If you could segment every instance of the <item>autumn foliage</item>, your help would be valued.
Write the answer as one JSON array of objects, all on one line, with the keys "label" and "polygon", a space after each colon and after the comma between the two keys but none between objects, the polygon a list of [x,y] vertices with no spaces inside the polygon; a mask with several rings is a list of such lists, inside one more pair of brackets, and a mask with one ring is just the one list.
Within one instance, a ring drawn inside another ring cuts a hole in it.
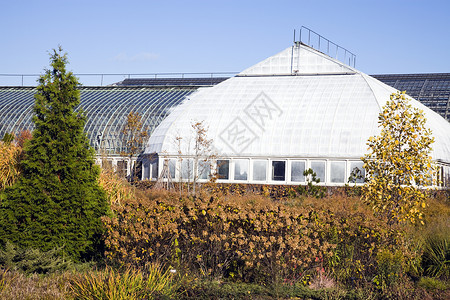
[{"label": "autumn foliage", "polygon": [[368,176],[366,185],[363,191],[363,200],[380,216],[387,218],[389,225],[400,222],[423,223],[423,210],[426,206],[426,194],[421,188],[435,184],[432,180],[435,176],[435,168],[430,154],[434,140],[431,130],[426,127],[426,119],[423,115],[423,111],[412,107],[406,95],[398,92],[392,95],[383,108],[379,116],[379,126],[382,130],[378,136],[372,137],[368,140],[369,153],[362,158]]},{"label": "autumn foliage", "polygon": [[14,143],[7,144],[7,143],[0,141],[0,190],[4,189],[5,187],[10,186],[16,181],[20,174],[20,168],[19,163],[22,152],[22,148],[18,145]]},{"label": "autumn foliage", "polygon": [[161,262],[166,263],[177,269],[186,270],[191,274],[216,278],[233,278],[249,282],[298,281],[303,280],[307,282],[325,267],[330,276],[339,276],[348,280],[363,280],[367,274],[376,272],[376,254],[380,248],[389,248],[398,245],[397,232],[386,229],[376,222],[355,211],[343,212],[334,212],[324,208],[298,205],[291,203],[274,202],[269,198],[256,195],[237,196],[183,197],[165,192],[150,192],[143,197],[117,205],[113,205],[114,217],[104,217],[104,222],[107,228],[106,243],[106,256],[110,263],[125,266],[143,266],[151,262]]}]

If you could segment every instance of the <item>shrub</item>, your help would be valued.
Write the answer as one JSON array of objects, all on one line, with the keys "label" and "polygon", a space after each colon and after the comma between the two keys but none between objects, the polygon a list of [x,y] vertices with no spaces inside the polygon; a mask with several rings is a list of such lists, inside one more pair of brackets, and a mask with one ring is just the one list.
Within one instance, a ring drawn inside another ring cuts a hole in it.
[{"label": "shrub", "polygon": [[421,277],[417,284],[418,284],[418,286],[423,288],[427,290],[445,290],[449,288],[449,284],[436,278],[426,277]]},{"label": "shrub", "polygon": [[329,256],[333,247],[325,239],[326,231],[332,221],[331,217],[323,212],[315,212],[296,207],[295,208],[256,197],[236,198],[234,202],[216,198],[178,198],[173,194],[166,198],[149,201],[142,199],[128,202],[121,206],[114,206],[115,217],[107,217],[103,219],[108,230],[106,238],[107,256],[111,263],[141,266],[150,261],[161,260],[180,268],[186,268],[198,271],[199,276],[232,277],[251,282],[263,282],[301,277],[303,272],[316,264],[314,258]]},{"label": "shrub", "polygon": [[304,198],[300,207],[295,199],[284,202],[275,202],[259,195],[207,197],[203,196],[198,198],[188,197],[180,198],[174,194],[167,193],[157,196],[151,191],[146,197],[134,200],[114,207],[115,216],[103,218],[108,230],[106,238],[107,258],[111,264],[141,266],[148,262],[159,260],[173,265],[178,269],[185,269],[201,277],[226,278],[248,282],[274,283],[286,280],[290,282],[309,281],[314,270],[320,266],[340,282],[351,284],[370,282],[377,273],[377,253],[382,250],[403,247],[403,234],[395,227],[389,227],[383,222],[364,212],[368,210],[366,206],[353,200],[340,196],[318,200],[314,198]]},{"label": "shrub", "polygon": [[46,274],[58,272],[66,270],[72,266],[72,262],[61,257],[61,249],[56,248],[48,251],[41,251],[38,249],[22,249],[9,242],[8,241],[4,250],[0,250],[0,265],[8,269],[20,271],[26,274],[31,274],[35,273],[40,274]]},{"label": "shrub", "polygon": [[110,204],[113,205],[121,205],[121,203],[131,200],[135,197],[135,189],[128,183],[126,179],[119,176],[114,170],[110,169],[102,169],[100,173],[99,180],[99,184],[105,191]]},{"label": "shrub", "polygon": [[438,233],[434,233],[430,235],[425,239],[423,248],[422,265],[424,272],[426,276],[441,278],[446,279],[450,279],[450,235],[448,231],[446,232]]},{"label": "shrub", "polygon": [[301,195],[311,196],[317,198],[323,198],[325,195],[326,191],[326,187],[317,186],[320,182],[320,178],[316,178],[316,174],[311,168],[304,171],[303,174],[305,176],[306,180],[306,185],[301,185],[297,187],[297,192]]},{"label": "shrub", "polygon": [[401,252],[397,251],[394,253],[386,249],[384,249],[377,253],[377,274],[374,278],[373,281],[379,289],[386,290],[384,289],[389,288],[398,281],[403,272],[403,256]]},{"label": "shrub", "polygon": [[33,121],[35,126],[32,139],[25,144],[25,155],[20,164],[21,175],[13,186],[6,188],[0,209],[0,246],[4,247],[6,239],[23,248],[37,248],[43,251],[63,247],[62,251],[76,261],[95,258],[102,252],[103,244],[102,238],[103,232],[101,217],[108,213],[108,205],[105,193],[98,184],[99,169],[94,160],[94,152],[84,131],[86,118],[82,111],[74,111],[80,102],[77,78],[70,72],[66,71],[67,57],[59,47],[50,57],[50,67],[39,79],[39,84],[36,89]]},{"label": "shrub", "polygon": [[377,253],[385,249],[400,249],[405,253],[405,248],[404,244],[405,236],[402,230],[398,227],[390,227],[384,222],[373,216],[371,210],[357,197],[348,197],[337,193],[333,196],[322,199],[311,197],[304,198],[299,204],[314,211],[325,211],[333,220],[327,232],[326,238],[328,242],[336,245],[336,248],[332,251],[332,255],[323,261],[325,271],[334,277],[338,282],[353,286],[363,286],[368,283],[371,283],[372,278],[377,275]]},{"label": "shrub", "polygon": [[384,224],[367,219],[365,215],[360,213],[343,213],[341,214],[336,214],[336,224],[329,236],[330,241],[337,244],[336,248],[332,255],[328,260],[326,264],[336,279],[341,282],[351,285],[360,285],[371,281],[372,278],[377,275],[377,269],[379,266],[377,262],[377,253],[386,249],[390,249],[395,247],[399,247],[402,239],[402,234],[392,229],[385,228]]}]

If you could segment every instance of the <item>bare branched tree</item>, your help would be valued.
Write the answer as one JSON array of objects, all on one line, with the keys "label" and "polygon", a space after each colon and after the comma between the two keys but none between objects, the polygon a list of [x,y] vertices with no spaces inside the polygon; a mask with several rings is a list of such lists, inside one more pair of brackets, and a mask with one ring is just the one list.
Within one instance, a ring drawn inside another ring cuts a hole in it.
[{"label": "bare branched tree", "polygon": [[131,111],[127,116],[127,121],[124,126],[121,132],[123,137],[123,144],[125,148],[121,155],[127,156],[129,160],[129,164],[130,180],[133,180],[136,175],[136,162],[133,166],[133,156],[135,156],[142,152],[145,143],[148,136],[147,128],[144,127],[142,120],[142,116],[137,112]]}]

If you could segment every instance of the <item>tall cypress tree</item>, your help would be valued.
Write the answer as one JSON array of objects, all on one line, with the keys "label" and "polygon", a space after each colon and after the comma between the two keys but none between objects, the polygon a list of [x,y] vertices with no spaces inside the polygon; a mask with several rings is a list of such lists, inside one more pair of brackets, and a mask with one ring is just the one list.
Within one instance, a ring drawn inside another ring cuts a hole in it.
[{"label": "tall cypress tree", "polygon": [[25,157],[22,163],[22,176],[15,185],[5,190],[6,200],[1,203],[0,216],[0,238],[2,245],[8,240],[24,248],[37,248],[45,251],[60,246],[66,254],[76,260],[89,259],[98,254],[102,247],[102,223],[100,218],[107,213],[108,205],[104,191],[98,184],[99,168],[94,162],[94,153],[84,132],[85,116],[83,112],[74,110],[80,101],[77,78],[70,72],[66,72],[67,56],[60,47],[50,54],[50,68],[40,78],[35,97],[34,116],[35,129],[32,138],[25,148]]}]

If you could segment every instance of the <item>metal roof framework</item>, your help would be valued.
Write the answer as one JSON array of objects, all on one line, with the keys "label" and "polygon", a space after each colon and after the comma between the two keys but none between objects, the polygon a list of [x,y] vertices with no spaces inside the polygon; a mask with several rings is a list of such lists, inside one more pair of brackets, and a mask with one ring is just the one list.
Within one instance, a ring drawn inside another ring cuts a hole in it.
[{"label": "metal roof framework", "polygon": [[425,74],[393,74],[373,75],[371,76],[401,91],[405,91],[408,95],[417,100],[437,113],[450,122],[450,73],[427,73]]},{"label": "metal roof framework", "polygon": [[[205,87],[215,85],[227,79],[227,77],[216,77],[212,78],[146,78],[125,80],[116,86],[96,87],[80,87],[81,101],[80,107],[86,112],[87,118],[85,129],[91,144],[98,153],[103,148],[107,154],[119,154],[126,151],[122,144],[123,140],[120,132],[126,120],[126,115],[131,111],[138,111],[143,117],[144,125],[151,134],[161,121],[169,114],[171,110],[182,102],[184,98],[190,95],[201,87]],[[425,74],[393,74],[371,75],[375,78],[399,90],[403,91],[450,121],[450,73],[429,73]],[[32,130],[34,126],[32,119],[34,101],[35,87],[0,87],[0,138],[6,133],[17,133],[23,130]]]},{"label": "metal roof framework", "polygon": [[[197,90],[199,86],[165,86],[113,87],[80,87],[81,104],[75,109],[83,109],[87,118],[85,129],[91,145],[98,153],[103,152],[108,155],[122,153],[127,151],[121,132],[127,120],[127,115],[131,112],[138,112],[142,117],[143,124],[150,134],[170,112],[172,108],[178,105],[188,96]],[[0,87],[0,138],[6,133],[18,133],[23,130],[33,130],[34,124],[32,120],[33,114],[34,96],[37,90],[33,87]]]}]

